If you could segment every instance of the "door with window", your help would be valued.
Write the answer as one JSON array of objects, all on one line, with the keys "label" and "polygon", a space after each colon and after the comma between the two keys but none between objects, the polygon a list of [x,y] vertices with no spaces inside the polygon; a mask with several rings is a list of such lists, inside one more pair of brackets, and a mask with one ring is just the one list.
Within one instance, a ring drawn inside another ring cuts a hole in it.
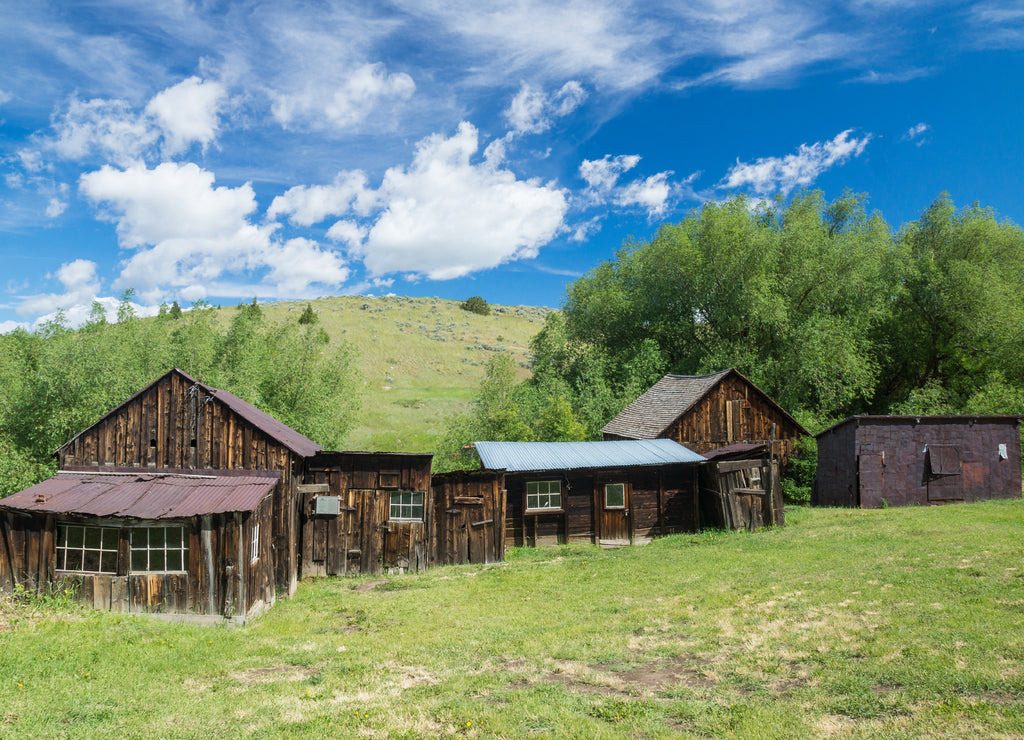
[{"label": "door with window", "polygon": [[597,506],[598,538],[600,543],[610,543],[627,544],[631,541],[630,510],[630,488],[628,483],[620,481],[601,482],[597,487]]}]

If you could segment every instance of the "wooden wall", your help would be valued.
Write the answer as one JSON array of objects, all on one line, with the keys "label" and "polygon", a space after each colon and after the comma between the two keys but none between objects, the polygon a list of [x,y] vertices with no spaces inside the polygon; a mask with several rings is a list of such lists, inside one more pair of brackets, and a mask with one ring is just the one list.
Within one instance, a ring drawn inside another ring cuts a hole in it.
[{"label": "wooden wall", "polygon": [[[506,541],[517,546],[538,546],[576,541],[594,543],[616,539],[622,530],[621,512],[604,509],[604,486],[608,483],[624,483],[626,487],[628,516],[624,517],[626,538],[635,543],[647,542],[655,535],[697,530],[700,524],[697,503],[697,471],[694,465],[661,466],[663,467],[517,473],[505,473],[505,483],[507,491]],[[562,510],[553,512],[526,512],[526,482],[556,479],[562,481]]]},{"label": "wooden wall", "polygon": [[770,403],[752,386],[733,374],[729,374],[671,426],[663,436],[701,454],[735,443],[768,443],[771,437],[772,423],[776,425],[774,455],[782,459],[784,467],[801,432],[795,424]]},{"label": "wooden wall", "polygon": [[431,532],[433,541],[429,548],[432,555],[431,564],[489,563],[502,561],[504,557],[505,539],[506,501],[503,474],[490,472],[474,473],[451,473],[434,477],[432,483],[435,512],[433,520],[435,525]]},{"label": "wooden wall", "polygon": [[[269,498],[253,513],[218,514],[192,518],[184,522],[189,528],[189,559],[187,571],[182,573],[129,573],[128,531],[134,526],[167,526],[183,522],[167,520],[143,522],[77,516],[59,519],[52,515],[30,515],[7,511],[0,514],[0,587],[10,591],[16,583],[34,591],[65,583],[75,587],[81,600],[97,608],[115,611],[207,615],[240,618],[257,613],[273,603],[275,589],[269,532],[271,508]],[[120,527],[121,540],[117,574],[88,574],[55,570],[57,526],[62,523]],[[260,559],[255,563],[250,563],[252,526],[258,520],[268,535],[261,536]]]},{"label": "wooden wall", "polygon": [[[1020,434],[1016,423],[950,417],[913,419],[876,417],[852,420],[818,436],[819,465],[815,483],[814,504],[878,509],[883,506],[924,505],[951,502],[970,502],[987,499],[1021,498]],[[953,445],[960,453],[959,475],[933,476],[925,449],[932,445]],[[1001,444],[1006,446],[1007,458],[1003,460],[998,453]]]},{"label": "wooden wall", "polygon": [[265,470],[280,471],[282,478],[273,495],[272,532],[276,583],[291,593],[297,578],[297,544],[299,535],[294,472],[301,467],[301,460],[291,451],[237,415],[214,396],[209,396],[182,375],[171,372],[97,423],[71,440],[57,451],[60,467],[132,467],[166,469]]},{"label": "wooden wall", "polygon": [[[777,462],[772,462],[766,459],[755,459],[712,461],[702,466],[700,500],[702,526],[723,529],[742,529],[755,530],[767,525],[785,525],[785,517]],[[756,469],[759,480],[755,480],[753,473]]]}]

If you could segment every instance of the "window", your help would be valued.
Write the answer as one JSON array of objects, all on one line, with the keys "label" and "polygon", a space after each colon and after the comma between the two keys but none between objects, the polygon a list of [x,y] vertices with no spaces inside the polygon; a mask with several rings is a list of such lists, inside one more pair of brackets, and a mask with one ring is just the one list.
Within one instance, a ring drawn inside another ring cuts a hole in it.
[{"label": "window", "polygon": [[562,504],[561,499],[561,489],[560,480],[552,481],[531,481],[526,484],[528,510],[547,509],[560,509]]},{"label": "window", "polygon": [[409,491],[392,491],[390,497],[389,519],[394,520],[423,521],[423,501],[424,493]]},{"label": "window", "polygon": [[400,473],[391,471],[387,472],[380,472],[378,478],[378,488],[398,488],[400,484]]},{"label": "window", "polygon": [[188,533],[185,526],[176,525],[139,528],[130,529],[131,572],[181,572],[186,570],[188,565]]},{"label": "window", "polygon": [[254,563],[259,560],[259,547],[260,525],[258,522],[253,525],[250,555],[250,561]]},{"label": "window", "polygon": [[625,508],[625,485],[620,482],[615,484],[607,484],[605,487],[605,508],[610,509],[616,509]]},{"label": "window", "polygon": [[116,528],[107,527],[60,525],[56,549],[56,569],[60,570],[115,574],[117,570],[117,563],[119,534]]}]

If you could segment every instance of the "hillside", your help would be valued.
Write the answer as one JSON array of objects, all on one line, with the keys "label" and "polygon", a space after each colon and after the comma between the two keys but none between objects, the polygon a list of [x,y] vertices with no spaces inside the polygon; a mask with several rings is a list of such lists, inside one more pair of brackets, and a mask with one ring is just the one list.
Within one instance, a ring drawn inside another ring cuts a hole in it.
[{"label": "hillside", "polygon": [[[550,308],[521,306],[493,306],[489,317],[459,309],[460,301],[433,298],[339,296],[307,301],[262,303],[264,314],[271,321],[296,321],[309,302],[332,341],[347,340],[359,351],[359,365],[364,377],[362,408],[356,426],[345,441],[345,449],[389,451],[431,451],[449,416],[464,409],[476,391],[488,359],[496,352],[509,351],[518,365],[523,379],[530,373],[526,367],[529,341],[542,327]],[[230,318],[230,309],[224,309],[224,318]]]}]

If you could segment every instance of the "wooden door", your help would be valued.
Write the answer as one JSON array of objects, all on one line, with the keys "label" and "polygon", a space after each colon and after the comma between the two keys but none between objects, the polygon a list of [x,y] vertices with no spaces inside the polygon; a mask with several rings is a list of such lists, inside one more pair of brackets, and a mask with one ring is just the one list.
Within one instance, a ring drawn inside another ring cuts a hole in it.
[{"label": "wooden door", "polygon": [[631,540],[630,511],[630,485],[623,481],[612,481],[599,484],[596,490],[598,518],[598,539],[601,544],[629,544]]},{"label": "wooden door", "polygon": [[880,508],[882,505],[884,489],[884,459],[882,454],[866,452],[862,451],[858,459],[859,495],[859,504],[861,508]]}]

